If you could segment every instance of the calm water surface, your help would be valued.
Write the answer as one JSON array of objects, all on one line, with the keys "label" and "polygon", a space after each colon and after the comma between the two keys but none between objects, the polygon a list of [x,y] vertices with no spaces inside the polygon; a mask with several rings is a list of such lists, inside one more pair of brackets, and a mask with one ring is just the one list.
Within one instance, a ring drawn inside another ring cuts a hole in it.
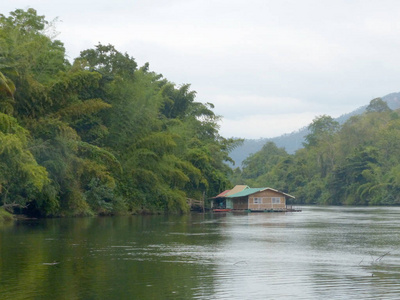
[{"label": "calm water surface", "polygon": [[15,225],[0,228],[0,299],[344,299],[398,299],[400,295],[400,208],[387,207],[381,208],[303,207],[303,213],[193,214],[185,216],[142,216],[38,220],[19,222]]}]

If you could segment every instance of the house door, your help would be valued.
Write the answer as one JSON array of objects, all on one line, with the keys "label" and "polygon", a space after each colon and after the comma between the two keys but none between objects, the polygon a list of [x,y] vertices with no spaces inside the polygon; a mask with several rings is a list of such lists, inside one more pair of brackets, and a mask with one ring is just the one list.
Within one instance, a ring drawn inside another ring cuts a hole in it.
[{"label": "house door", "polygon": [[232,199],[226,199],[226,208],[229,209],[233,209],[233,203]]}]

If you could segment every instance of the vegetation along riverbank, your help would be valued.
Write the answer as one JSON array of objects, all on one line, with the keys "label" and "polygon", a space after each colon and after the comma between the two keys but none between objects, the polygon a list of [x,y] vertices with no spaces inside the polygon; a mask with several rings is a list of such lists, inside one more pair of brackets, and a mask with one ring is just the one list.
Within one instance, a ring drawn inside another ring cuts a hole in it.
[{"label": "vegetation along riverbank", "polygon": [[151,212],[184,212],[188,211],[187,198],[198,199],[219,193],[230,185],[228,178],[231,169],[223,162],[231,160],[227,153],[241,141],[220,136],[218,130],[218,116],[214,114],[212,103],[196,102],[196,92],[191,90],[189,84],[177,85],[149,69],[149,63],[139,67],[134,58],[127,54],[119,52],[114,46],[99,44],[92,49],[83,50],[71,63],[66,57],[63,43],[46,34],[51,26],[47,20],[33,9],[12,11],[8,16],[0,14],[0,204],[10,210],[18,211],[33,216],[54,216],[132,213],[145,210]]},{"label": "vegetation along riverbank", "polygon": [[0,225],[5,223],[12,222],[14,220],[13,215],[5,210],[4,208],[0,207]]}]

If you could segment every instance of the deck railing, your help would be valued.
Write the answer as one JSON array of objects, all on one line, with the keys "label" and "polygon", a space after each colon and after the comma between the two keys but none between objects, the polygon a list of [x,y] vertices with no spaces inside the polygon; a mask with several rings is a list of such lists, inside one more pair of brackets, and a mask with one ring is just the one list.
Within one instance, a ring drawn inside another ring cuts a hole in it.
[{"label": "deck railing", "polygon": [[204,206],[204,200],[200,200],[189,198],[187,198],[187,203],[189,206],[191,210],[200,210],[204,211],[205,207]]}]

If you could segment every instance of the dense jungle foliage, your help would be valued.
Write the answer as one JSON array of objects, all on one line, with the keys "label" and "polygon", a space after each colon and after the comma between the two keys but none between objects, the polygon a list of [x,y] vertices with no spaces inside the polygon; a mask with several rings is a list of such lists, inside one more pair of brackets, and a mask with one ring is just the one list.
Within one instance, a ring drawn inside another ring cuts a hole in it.
[{"label": "dense jungle foliage", "polygon": [[400,117],[398,111],[392,111],[382,99],[378,98],[371,101],[364,114],[352,117],[341,126],[329,116],[324,115],[316,118],[309,127],[311,133],[306,136],[304,147],[291,156],[282,148],[278,148],[274,143],[269,142],[263,146],[262,150],[250,156],[244,161],[242,170],[236,169],[233,176],[233,182],[262,187],[267,186],[276,188],[296,196],[296,202],[306,204],[361,205],[400,205]]},{"label": "dense jungle foliage", "polygon": [[228,175],[231,170],[224,162],[230,161],[228,154],[240,141],[221,137],[218,131],[218,117],[212,111],[214,105],[195,102],[196,93],[186,84],[178,86],[170,82],[161,75],[150,71],[148,63],[139,68],[133,58],[116,50],[112,45],[99,44],[92,49],[84,50],[72,63],[67,60],[63,43],[48,34],[55,31],[51,24],[33,9],[12,11],[8,16],[0,15],[0,205],[10,209],[22,208],[25,213],[41,216],[108,214],[145,211],[155,211],[185,212],[188,208],[186,202],[187,197],[200,199],[204,196],[217,194],[229,185]]}]

